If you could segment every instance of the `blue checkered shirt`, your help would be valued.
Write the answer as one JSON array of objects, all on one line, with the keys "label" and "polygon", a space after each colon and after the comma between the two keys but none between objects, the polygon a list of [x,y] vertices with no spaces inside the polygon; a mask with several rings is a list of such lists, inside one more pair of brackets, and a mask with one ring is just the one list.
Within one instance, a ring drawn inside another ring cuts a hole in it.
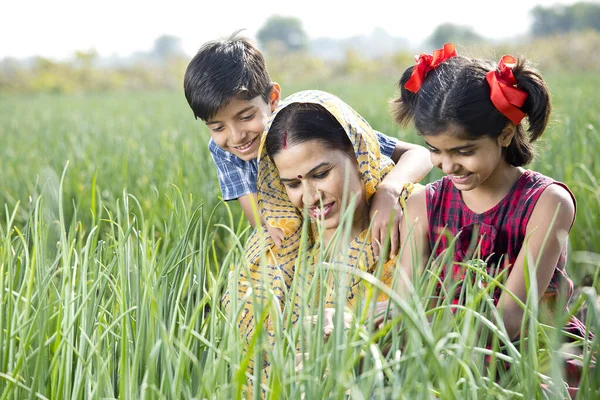
[{"label": "blue checkered shirt", "polygon": [[[236,199],[245,195],[257,192],[257,179],[258,169],[257,158],[250,161],[244,161],[231,153],[222,149],[210,138],[208,146],[211,155],[215,163],[216,167],[223,200],[227,201]],[[381,154],[390,159],[398,140],[376,131],[377,136],[379,141]]]}]

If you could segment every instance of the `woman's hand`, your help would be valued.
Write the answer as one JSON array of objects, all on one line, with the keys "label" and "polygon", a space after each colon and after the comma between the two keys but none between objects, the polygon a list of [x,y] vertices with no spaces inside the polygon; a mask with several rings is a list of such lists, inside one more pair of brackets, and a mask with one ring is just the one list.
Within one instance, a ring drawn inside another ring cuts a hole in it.
[{"label": "woman's hand", "polygon": [[[335,314],[336,310],[335,308],[324,308],[323,320],[324,338],[326,341],[333,331],[334,327]],[[352,313],[344,312],[343,320],[344,322],[344,329],[347,329],[351,327],[354,321],[354,316]],[[305,321],[309,323],[316,324],[318,321],[319,315],[313,315],[306,318]]]},{"label": "woman's hand", "polygon": [[[383,246],[389,227],[390,233],[390,259],[397,255],[400,247],[400,223],[403,217],[403,211],[398,199],[402,191],[384,184],[380,184],[371,201],[370,212],[370,216],[372,223],[372,233],[371,231],[373,249],[376,257],[380,256],[381,247]],[[390,220],[393,215],[393,218],[390,226]]]},{"label": "woman's hand", "polygon": [[376,303],[372,321],[372,328],[377,330],[383,328],[384,322],[396,317],[400,314],[398,310],[392,303],[391,305],[389,301],[382,301]]}]

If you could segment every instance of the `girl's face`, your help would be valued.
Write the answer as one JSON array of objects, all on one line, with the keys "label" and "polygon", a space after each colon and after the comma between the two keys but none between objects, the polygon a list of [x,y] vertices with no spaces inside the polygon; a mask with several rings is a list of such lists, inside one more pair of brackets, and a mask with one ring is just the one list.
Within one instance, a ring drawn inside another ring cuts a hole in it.
[{"label": "girl's face", "polygon": [[307,209],[311,218],[315,220],[323,219],[325,231],[331,233],[338,227],[345,209],[342,209],[342,204],[347,203],[353,196],[357,196],[354,212],[355,229],[360,232],[364,228],[360,226],[364,221],[368,225],[368,207],[366,201],[364,186],[361,181],[357,161],[341,150],[327,148],[320,140],[311,140],[306,142],[292,145],[285,149],[281,150],[272,158],[279,172],[280,178],[293,205],[300,210]]},{"label": "girl's face", "polygon": [[494,187],[502,169],[509,166],[503,158],[503,147],[509,146],[513,133],[502,133],[498,138],[485,137],[474,140],[464,139],[453,133],[443,133],[436,135],[424,135],[425,141],[430,151],[432,164],[443,171],[452,181],[456,188],[462,191],[468,191],[478,188]]}]

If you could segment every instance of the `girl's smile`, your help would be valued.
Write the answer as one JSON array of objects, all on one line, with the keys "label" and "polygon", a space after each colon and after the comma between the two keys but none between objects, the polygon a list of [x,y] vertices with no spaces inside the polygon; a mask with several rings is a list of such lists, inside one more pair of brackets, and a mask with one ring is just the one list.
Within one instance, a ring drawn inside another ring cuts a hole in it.
[{"label": "girl's smile", "polygon": [[431,153],[431,160],[433,165],[441,169],[449,178],[455,187],[462,192],[462,197],[469,208],[476,212],[482,212],[492,207],[506,195],[522,171],[518,168],[507,163],[504,158],[504,149],[510,142],[514,131],[508,130],[495,139],[488,136],[473,140],[461,138],[460,134],[450,132],[433,135],[425,135],[425,141]]}]

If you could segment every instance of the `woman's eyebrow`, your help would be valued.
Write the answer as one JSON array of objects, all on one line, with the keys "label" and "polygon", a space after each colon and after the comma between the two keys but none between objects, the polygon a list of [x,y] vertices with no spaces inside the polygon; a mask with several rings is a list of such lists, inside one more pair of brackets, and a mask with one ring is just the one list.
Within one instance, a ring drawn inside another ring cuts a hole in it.
[{"label": "woman's eyebrow", "polygon": [[[324,166],[328,166],[332,164],[329,162],[323,162],[319,164],[311,169],[308,173],[304,175],[304,174],[301,176],[306,176],[311,174],[315,171],[323,167]],[[282,183],[298,180],[298,178],[286,178],[280,177],[280,179]]]}]

